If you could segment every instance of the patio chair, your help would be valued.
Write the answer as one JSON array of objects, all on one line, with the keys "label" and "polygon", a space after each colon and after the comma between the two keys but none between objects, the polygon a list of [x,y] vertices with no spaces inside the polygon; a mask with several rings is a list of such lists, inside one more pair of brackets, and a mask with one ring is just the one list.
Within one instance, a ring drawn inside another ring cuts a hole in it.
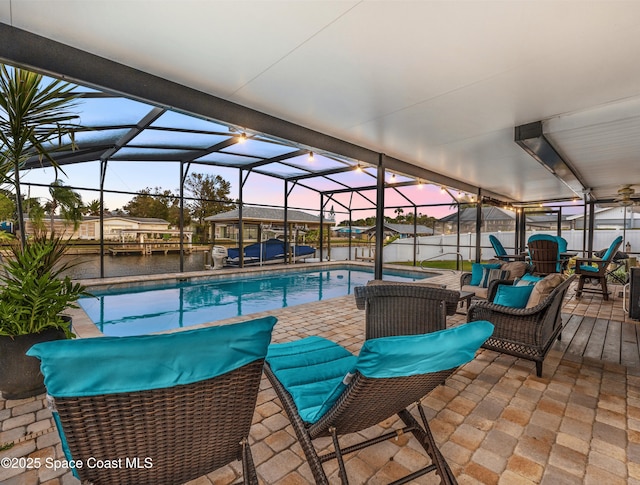
[{"label": "patio chair", "polygon": [[460,296],[459,292],[429,285],[422,283],[409,283],[372,280],[366,286],[356,287],[354,291],[357,308],[365,311],[365,339],[384,337],[396,335],[405,335],[422,334],[446,328],[446,317],[455,314]]},{"label": "patio chair", "polygon": [[494,250],[495,254],[495,258],[504,261],[511,261],[513,260],[520,261],[525,259],[523,255],[519,254],[515,254],[509,255],[506,251],[500,240],[494,235],[489,235],[489,240]]},{"label": "patio chair", "polygon": [[244,484],[258,484],[248,440],[266,353],[276,319],[268,317],[241,323],[173,333],[127,337],[109,337],[67,340],[37,344],[27,354],[39,358],[48,393],[52,397],[53,415],[67,460],[77,460],[83,464],[105,463],[113,466],[83,466],[72,469],[77,478],[97,484],[180,484],[205,475],[238,459],[242,461]]},{"label": "patio chair", "polygon": [[[348,483],[347,472],[342,455],[363,449],[404,433],[411,432],[431,459],[431,464],[409,475],[406,480],[392,483],[404,483],[431,472],[437,473],[444,484],[456,484],[456,480],[433,438],[420,400],[452,374],[457,367],[473,359],[478,348],[491,334],[493,327],[489,322],[476,322],[423,335],[386,337],[365,341],[357,357],[336,343],[320,337],[309,337],[301,340],[270,346],[264,371],[271,382],[295,431],[317,484],[325,485],[329,482],[322,463],[337,458],[340,481],[344,484]],[[357,433],[388,419],[397,414],[405,426],[376,437],[362,440],[362,436],[346,438],[340,445],[340,438],[346,434]],[[316,450],[315,438],[331,436],[335,451],[321,454]],[[415,403],[421,420],[420,424],[408,408]]]},{"label": "patio chair", "polygon": [[[576,291],[576,296],[581,297],[583,293],[595,293],[602,294],[604,300],[608,302],[609,294],[607,283],[607,269],[613,258],[617,252],[622,242],[622,236],[618,236],[611,244],[607,250],[601,258],[576,258],[575,274],[579,276],[578,285]],[[586,280],[591,280],[596,279],[600,288],[584,288],[584,284]]]},{"label": "patio chair", "polygon": [[560,257],[560,254],[566,252],[567,247],[567,243],[565,239],[560,237],[546,234],[535,234],[530,237],[528,241],[529,256],[533,274],[540,275],[547,275],[553,273],[559,273],[563,271],[563,262]]},{"label": "patio chair", "polygon": [[564,298],[569,287],[575,279],[574,274],[566,278],[560,274],[552,274],[535,284],[540,286],[537,300],[525,302],[526,306],[520,307],[516,305],[510,306],[496,303],[496,297],[502,285],[509,289],[515,288],[511,282],[499,282],[490,289],[487,301],[475,301],[469,309],[467,316],[467,321],[486,320],[491,321],[495,328],[494,333],[482,346],[488,349],[536,362],[536,375],[541,378],[543,362],[553,343],[560,338],[563,324],[561,319],[562,305]]}]

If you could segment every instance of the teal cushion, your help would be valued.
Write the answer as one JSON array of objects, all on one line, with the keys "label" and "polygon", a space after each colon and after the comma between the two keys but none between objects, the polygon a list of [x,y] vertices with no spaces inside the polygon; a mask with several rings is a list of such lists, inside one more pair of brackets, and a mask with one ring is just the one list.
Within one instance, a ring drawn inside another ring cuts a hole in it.
[{"label": "teal cushion", "polygon": [[389,378],[422,374],[451,369],[459,366],[472,360],[479,348],[493,332],[494,327],[490,322],[481,320],[468,323],[451,328],[422,335],[398,336],[387,337],[367,340],[361,349],[356,366],[356,370],[366,377],[375,378]]},{"label": "teal cushion", "polygon": [[524,308],[526,305],[535,285],[518,286],[500,285],[497,290],[496,294],[493,301],[494,304],[515,308]]},{"label": "teal cushion", "polygon": [[391,337],[366,340],[357,358],[338,344],[320,337],[310,337],[292,342],[270,345],[267,360],[274,374],[291,396],[303,421],[314,424],[330,409],[346,389],[349,375],[357,370],[366,377],[377,378],[387,378],[427,373],[454,368],[473,359],[478,348],[493,333],[493,325],[485,321],[476,321],[449,329],[422,335]]},{"label": "teal cushion", "polygon": [[537,282],[543,280],[541,279],[545,279],[542,277],[536,276],[529,274],[524,274],[521,279],[516,279],[514,282],[514,286],[534,286]]},{"label": "teal cushion", "polygon": [[610,246],[602,258],[605,261],[610,259],[614,250],[622,241],[622,236],[618,236],[611,244]]},{"label": "teal cushion", "polygon": [[498,269],[502,266],[498,263],[491,263],[487,264],[479,263],[472,263],[472,273],[471,280],[469,284],[472,286],[480,286],[483,276],[483,272],[484,268],[493,269]]},{"label": "teal cushion", "polygon": [[580,270],[583,271],[592,272],[596,273],[599,271],[599,267],[595,266],[585,265],[580,265]]},{"label": "teal cushion", "polygon": [[287,390],[295,403],[301,418],[308,423],[314,423],[324,415],[342,393],[346,387],[343,381],[346,375],[353,371],[357,358],[344,348],[334,342],[324,338],[314,336],[291,342],[270,345],[268,353],[267,361],[278,380]]},{"label": "teal cushion", "polygon": [[197,382],[218,376],[265,357],[270,342],[272,330],[277,320],[274,316],[229,325],[215,326],[166,334],[147,335],[127,337],[104,337],[46,342],[34,345],[26,354],[39,358],[48,393],[55,397],[86,396],[166,388]]}]

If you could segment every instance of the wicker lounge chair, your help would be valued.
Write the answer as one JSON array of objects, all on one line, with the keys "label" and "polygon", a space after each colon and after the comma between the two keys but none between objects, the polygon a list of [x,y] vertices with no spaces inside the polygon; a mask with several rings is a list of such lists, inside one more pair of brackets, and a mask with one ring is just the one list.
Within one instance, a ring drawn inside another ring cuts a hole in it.
[{"label": "wicker lounge chair", "polygon": [[[494,329],[490,322],[474,322],[449,329],[422,335],[388,337],[366,340],[357,358],[341,346],[324,338],[312,337],[293,342],[271,345],[265,366],[265,373],[271,382],[292,424],[317,484],[329,484],[322,463],[337,458],[340,479],[343,484],[349,483],[343,454],[362,449],[410,431],[432,460],[430,465],[409,475],[409,481],[435,470],[443,483],[452,484],[457,482],[435,442],[428,425],[420,400],[441,383],[460,365],[473,359],[477,350]],[[339,440],[345,434],[358,433],[387,419],[398,414],[405,427],[374,438],[356,442],[355,436],[348,439],[350,445],[343,448]],[[335,451],[319,455],[312,440],[325,436],[332,436]],[[422,424],[418,422],[407,408],[416,402]]]},{"label": "wicker lounge chair", "polygon": [[[468,311],[467,316],[467,321],[484,320],[491,321],[495,327],[494,333],[482,346],[486,348],[530,360],[536,362],[536,373],[539,378],[542,374],[542,365],[545,357],[554,341],[560,338],[562,327],[561,312],[563,299],[569,287],[575,278],[575,275],[571,275],[555,288],[535,306],[528,308],[512,308],[492,303],[500,285],[499,283],[492,287],[487,301],[475,301]],[[562,275],[555,275],[561,279]]]},{"label": "wicker lounge chair", "polygon": [[244,484],[258,484],[248,442],[248,436],[254,412],[263,365],[275,318],[270,317],[238,324],[159,335],[81,339],[42,343],[31,348],[27,354],[40,358],[46,386],[55,406],[53,412],[67,460],[78,460],[85,464],[104,463],[112,466],[81,466],[72,470],[79,479],[97,484],[180,484],[207,474],[238,459],[242,459]]},{"label": "wicker lounge chair", "polygon": [[[576,292],[576,297],[581,297],[583,292],[602,294],[604,300],[607,301],[609,293],[607,283],[607,269],[617,251],[622,243],[622,236],[618,236],[611,244],[601,259],[599,258],[580,258],[576,259],[575,273],[579,276],[578,286]],[[595,279],[601,287],[598,288],[584,288],[585,280],[590,280]]]},{"label": "wicker lounge chair", "polygon": [[446,317],[455,313],[459,300],[460,292],[420,283],[416,284],[397,282],[389,282],[376,280],[369,282],[367,286],[356,287],[354,291],[357,307],[366,311],[365,339],[376,338],[397,335],[403,335],[422,334],[446,328]]}]

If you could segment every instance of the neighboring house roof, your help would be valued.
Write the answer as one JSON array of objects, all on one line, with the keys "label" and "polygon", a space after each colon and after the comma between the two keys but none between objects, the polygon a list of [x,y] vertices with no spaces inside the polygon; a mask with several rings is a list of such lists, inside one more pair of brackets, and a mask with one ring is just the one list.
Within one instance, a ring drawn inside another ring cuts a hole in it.
[{"label": "neighboring house roof", "polygon": [[[244,207],[242,213],[243,221],[248,222],[284,222],[284,209],[255,207]],[[298,210],[287,209],[287,220],[291,223],[311,223],[320,224],[320,217]],[[216,222],[237,222],[239,219],[239,209],[233,210],[205,217],[205,221]],[[333,225],[335,221],[325,218],[324,223]]]},{"label": "neighboring house roof", "polygon": [[[410,235],[414,235],[414,225],[412,224],[384,223],[383,227],[384,229],[398,234]],[[417,225],[415,228],[415,234],[420,235],[429,235],[433,234],[433,230],[427,226],[421,225]],[[376,230],[375,225],[367,230],[368,233],[372,233]]]},{"label": "neighboring house roof", "polygon": [[[104,217],[104,221],[117,219],[121,220],[137,222],[143,224],[163,224],[167,225],[171,224],[168,221],[161,218],[148,218],[142,217],[120,216],[119,215],[115,216],[105,215]],[[97,221],[101,218],[98,216],[82,216],[82,222]],[[55,221],[65,221],[65,219],[57,215],[53,217]],[[46,221],[49,220],[49,216],[45,216],[44,220]],[[25,220],[30,220],[29,217],[25,216]]]},{"label": "neighboring house roof", "polygon": [[[512,211],[493,206],[482,207],[482,217],[484,221],[513,221],[515,218],[515,213]],[[476,207],[469,207],[461,210],[460,213],[460,222],[476,222]],[[438,220],[441,222],[456,222],[458,218],[458,212],[457,211]]]}]

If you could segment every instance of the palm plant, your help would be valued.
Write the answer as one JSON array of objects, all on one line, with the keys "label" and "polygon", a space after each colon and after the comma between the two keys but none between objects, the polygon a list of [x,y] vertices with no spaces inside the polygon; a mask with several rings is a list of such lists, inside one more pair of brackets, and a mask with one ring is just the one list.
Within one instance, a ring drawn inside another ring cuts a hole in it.
[{"label": "palm plant", "polygon": [[54,218],[56,210],[60,208],[61,216],[67,221],[72,222],[75,230],[77,230],[81,222],[84,208],[81,197],[79,193],[64,185],[61,180],[57,180],[49,186],[50,199],[45,206],[45,210],[49,211],[50,219],[50,232],[54,234]]},{"label": "palm plant", "polygon": [[21,69],[0,65],[0,178],[12,185],[15,191],[17,215],[21,238],[21,247],[25,246],[26,237],[24,227],[24,219],[20,181],[20,172],[31,157],[38,157],[41,161],[46,160],[58,172],[59,166],[50,153],[74,146],[74,132],[80,127],[74,122],[79,116],[71,111],[77,105],[78,95],[72,92],[73,86],[60,80],[52,80],[46,83],[42,75]]}]

